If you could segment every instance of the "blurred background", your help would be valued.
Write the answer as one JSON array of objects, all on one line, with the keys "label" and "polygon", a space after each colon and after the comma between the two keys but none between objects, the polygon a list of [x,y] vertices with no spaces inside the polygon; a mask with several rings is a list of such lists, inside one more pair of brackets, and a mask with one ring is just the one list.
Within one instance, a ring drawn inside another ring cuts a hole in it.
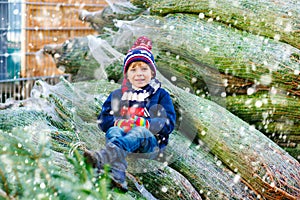
[{"label": "blurred background", "polygon": [[89,26],[89,24],[84,22],[78,18],[78,10],[83,9],[90,11],[98,11],[104,8],[107,4],[105,0],[25,0],[0,0],[0,94],[0,101],[3,103],[8,99],[22,100],[28,97],[35,80],[39,79],[46,80],[49,84],[54,84],[58,81],[58,77],[64,75],[67,79],[70,76],[57,69],[52,57],[48,54],[45,54],[42,49],[45,44],[60,44],[71,38],[92,34],[96,34],[96,31]]}]

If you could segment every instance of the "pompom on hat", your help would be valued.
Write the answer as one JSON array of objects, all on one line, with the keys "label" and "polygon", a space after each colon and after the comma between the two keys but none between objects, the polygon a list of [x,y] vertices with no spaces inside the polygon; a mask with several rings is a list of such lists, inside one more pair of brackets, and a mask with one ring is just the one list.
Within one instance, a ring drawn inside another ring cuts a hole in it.
[{"label": "pompom on hat", "polygon": [[154,59],[154,57],[151,51],[152,47],[152,41],[148,38],[144,36],[142,36],[138,38],[130,49],[125,57],[123,67],[123,69],[124,77],[129,67],[132,62],[141,61],[142,61],[148,64],[151,69],[154,73],[154,78],[156,75],[156,65]]}]

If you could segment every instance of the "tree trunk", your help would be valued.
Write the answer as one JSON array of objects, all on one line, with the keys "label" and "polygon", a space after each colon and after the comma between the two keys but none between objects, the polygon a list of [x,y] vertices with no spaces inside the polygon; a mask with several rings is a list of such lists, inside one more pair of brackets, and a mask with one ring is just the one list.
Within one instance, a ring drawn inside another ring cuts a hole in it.
[{"label": "tree trunk", "polygon": [[140,15],[145,14],[148,12],[144,9],[138,8],[134,6],[128,2],[122,2],[120,3],[116,1],[113,4],[112,1],[110,6],[106,6],[103,10],[94,12],[90,12],[86,10],[80,10],[79,13],[79,19],[86,22],[89,22],[93,28],[95,30],[101,34],[105,32],[104,28],[107,28],[116,29],[114,20],[117,19],[128,20],[132,20],[138,17]]}]

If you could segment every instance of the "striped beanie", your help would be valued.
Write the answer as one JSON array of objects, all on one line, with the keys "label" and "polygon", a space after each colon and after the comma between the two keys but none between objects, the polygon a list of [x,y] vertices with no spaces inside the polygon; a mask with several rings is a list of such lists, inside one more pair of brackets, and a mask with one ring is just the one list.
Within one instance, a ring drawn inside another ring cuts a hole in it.
[{"label": "striped beanie", "polygon": [[124,75],[125,75],[131,63],[137,61],[142,61],[148,64],[151,69],[154,73],[154,78],[156,75],[156,66],[155,64],[154,57],[151,51],[152,47],[152,41],[146,37],[145,36],[141,36],[136,40],[134,44],[128,52],[124,60],[123,71]]}]

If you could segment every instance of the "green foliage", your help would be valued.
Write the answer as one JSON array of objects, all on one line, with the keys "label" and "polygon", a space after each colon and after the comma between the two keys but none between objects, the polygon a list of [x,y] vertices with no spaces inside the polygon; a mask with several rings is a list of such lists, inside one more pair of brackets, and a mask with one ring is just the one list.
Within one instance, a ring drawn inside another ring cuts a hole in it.
[{"label": "green foliage", "polygon": [[[299,48],[300,37],[299,36],[299,23],[300,19],[299,10],[299,4],[295,1],[289,1],[288,3],[284,1],[279,1],[275,3],[271,1],[264,0],[260,1],[242,0],[230,1],[232,0],[218,0],[214,1],[204,0],[188,0],[184,1],[172,0],[146,0],[130,0],[134,5],[141,6],[150,9],[152,15],[166,15],[172,13],[192,13],[196,15],[203,14],[203,18],[207,20],[213,20],[218,21],[241,30],[244,30],[252,33],[255,35],[262,35],[271,38],[275,38],[276,35],[280,35],[280,40]],[[289,31],[287,31],[287,27],[291,27]]]},{"label": "green foliage", "polygon": [[47,121],[46,118],[46,114],[41,111],[33,110],[29,110],[25,108],[19,108],[19,109],[12,112],[9,109],[5,110],[1,110],[0,119],[0,130],[4,130],[9,131],[13,129],[14,127],[30,125],[33,121],[38,122],[38,121],[43,122]]},{"label": "green foliage", "polygon": [[[51,148],[51,139],[46,132],[36,132],[28,127],[11,130],[11,132],[0,131],[0,144],[1,148],[0,165],[0,199],[107,199],[111,196],[111,199],[117,199],[125,195],[109,189],[110,179],[108,175],[108,169],[106,169],[104,174],[98,177],[91,166],[86,165],[82,156],[76,149],[72,155],[66,155],[59,153],[55,153]],[[60,167],[56,164],[59,159]]]}]

